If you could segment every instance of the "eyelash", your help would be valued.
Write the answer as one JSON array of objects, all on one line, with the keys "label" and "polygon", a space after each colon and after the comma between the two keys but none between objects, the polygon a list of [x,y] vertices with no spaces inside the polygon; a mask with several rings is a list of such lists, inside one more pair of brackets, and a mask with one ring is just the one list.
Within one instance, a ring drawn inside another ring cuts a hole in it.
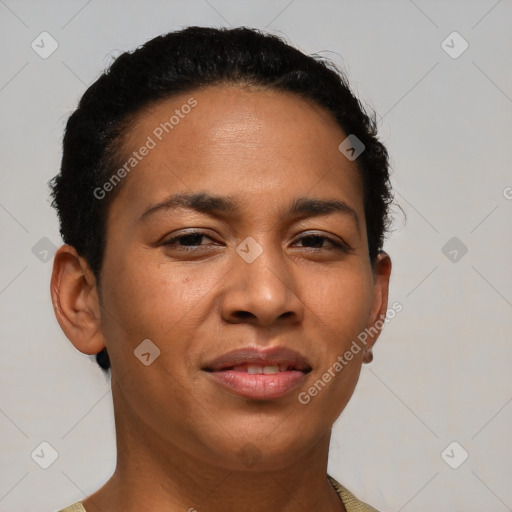
[{"label": "eyelash", "polygon": [[[326,240],[333,245],[333,249],[342,251],[343,252],[348,252],[352,249],[347,245],[345,245],[325,236],[314,234],[310,234],[301,237],[297,240],[312,239],[310,238],[317,239]],[[172,238],[164,242],[163,241],[163,245],[170,246],[177,241],[192,236],[196,236],[205,237],[214,240],[208,234],[201,232],[190,232]],[[180,250],[189,251],[194,251],[196,247],[200,247],[203,245],[201,243],[200,245],[180,246]],[[317,248],[305,247],[308,249],[316,250],[320,250],[329,249],[323,247]]]}]

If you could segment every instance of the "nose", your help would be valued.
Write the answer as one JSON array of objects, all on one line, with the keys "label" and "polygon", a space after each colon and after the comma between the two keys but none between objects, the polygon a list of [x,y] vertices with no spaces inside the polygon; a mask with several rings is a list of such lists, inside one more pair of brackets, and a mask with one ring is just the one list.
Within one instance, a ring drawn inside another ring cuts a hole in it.
[{"label": "nose", "polygon": [[249,323],[256,326],[267,327],[284,324],[299,324],[303,319],[305,306],[300,297],[299,283],[296,275],[279,248],[274,248],[269,243],[262,245],[263,251],[255,260],[249,263],[236,252],[233,256],[233,269],[228,275],[224,282],[224,291],[221,303],[221,315],[224,320],[231,323]]}]

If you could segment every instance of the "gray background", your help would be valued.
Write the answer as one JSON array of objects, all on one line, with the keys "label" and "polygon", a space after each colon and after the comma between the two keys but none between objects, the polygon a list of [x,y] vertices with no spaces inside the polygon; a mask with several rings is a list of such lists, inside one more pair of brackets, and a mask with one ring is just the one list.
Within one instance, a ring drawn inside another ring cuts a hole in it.
[{"label": "gray background", "polygon": [[[512,4],[510,0],[452,1],[401,0],[391,1],[180,1],[28,1],[0,0],[1,77],[0,82],[0,140],[2,149],[0,207],[2,262],[0,270],[1,374],[0,421],[0,510],[4,512],[53,511],[95,491],[108,479],[115,467],[115,443],[110,384],[92,358],[77,352],[59,329],[51,308],[49,292],[52,247],[60,244],[56,215],[49,206],[47,181],[58,172],[64,123],[84,91],[115,56],[159,34],[188,25],[226,26],[249,25],[283,35],[307,53],[320,52],[346,69],[357,93],[379,113],[382,137],[391,152],[396,199],[408,215],[406,224],[398,211],[395,231],[385,246],[395,262],[389,300],[403,303],[403,310],[387,326],[376,347],[374,363],[364,367],[356,393],[334,428],[329,471],[353,492],[382,511],[504,511],[512,509],[511,371],[512,288],[511,255],[512,174],[510,170],[512,93]],[[30,45],[45,30],[58,42],[58,49],[44,60]],[[46,440],[59,456],[44,470],[30,456]],[[456,35],[441,43],[455,30],[470,46],[459,56],[463,42]],[[470,455],[462,464],[464,449]]]}]

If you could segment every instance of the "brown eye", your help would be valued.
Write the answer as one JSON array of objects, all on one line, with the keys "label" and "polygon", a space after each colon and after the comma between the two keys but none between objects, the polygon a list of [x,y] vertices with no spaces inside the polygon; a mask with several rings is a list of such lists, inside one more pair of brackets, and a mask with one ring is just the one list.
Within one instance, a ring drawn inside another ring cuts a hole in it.
[{"label": "brown eye", "polygon": [[[316,234],[300,237],[299,241],[303,241],[302,246],[306,248],[319,249],[333,249],[345,251],[350,250],[348,246],[343,244],[328,237]],[[330,246],[323,246],[326,240]]]},{"label": "brown eye", "polygon": [[178,248],[186,248],[186,250],[190,250],[195,247],[199,247],[206,245],[200,243],[204,237],[210,240],[214,240],[204,233],[198,232],[193,232],[180,235],[172,238],[164,242],[163,241],[163,245]]}]

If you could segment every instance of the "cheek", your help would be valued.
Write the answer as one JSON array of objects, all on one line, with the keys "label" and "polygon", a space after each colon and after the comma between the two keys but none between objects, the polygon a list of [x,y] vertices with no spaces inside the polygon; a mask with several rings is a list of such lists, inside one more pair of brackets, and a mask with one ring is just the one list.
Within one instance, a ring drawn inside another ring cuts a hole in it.
[{"label": "cheek", "polygon": [[310,308],[316,317],[331,333],[331,341],[334,335],[336,348],[341,349],[346,342],[352,340],[353,336],[357,336],[367,325],[372,305],[373,291],[371,273],[366,271],[355,264],[353,269],[348,268],[343,271],[332,272],[321,276],[315,276],[314,285],[308,287],[307,298],[305,302]]},{"label": "cheek", "polygon": [[[370,273],[362,268],[355,266],[351,269],[346,268],[344,272],[333,272],[326,276],[316,276],[314,288],[309,289],[306,302],[311,311],[311,317],[316,324],[315,332],[319,333],[321,340],[316,342],[319,365],[306,393],[310,394],[311,401],[309,404],[312,416],[319,415],[327,424],[337,418],[353,394],[361,370],[363,350],[352,344],[368,325],[372,302],[373,281]],[[348,353],[349,362],[344,355]],[[325,384],[318,381],[322,380]]]},{"label": "cheek", "polygon": [[143,251],[132,251],[130,258],[118,259],[115,263],[105,260],[103,287],[104,314],[102,318],[102,327],[105,332],[110,353],[121,347],[128,353],[128,348],[132,350],[145,339],[151,339],[165,355],[166,348],[172,342],[173,353],[183,351],[187,345],[185,338],[194,330],[194,324],[201,321],[198,317],[208,299],[208,294],[213,292],[222,275],[221,270],[210,266],[207,270],[199,265],[188,265],[167,261],[155,251],[148,258],[148,253]]}]

